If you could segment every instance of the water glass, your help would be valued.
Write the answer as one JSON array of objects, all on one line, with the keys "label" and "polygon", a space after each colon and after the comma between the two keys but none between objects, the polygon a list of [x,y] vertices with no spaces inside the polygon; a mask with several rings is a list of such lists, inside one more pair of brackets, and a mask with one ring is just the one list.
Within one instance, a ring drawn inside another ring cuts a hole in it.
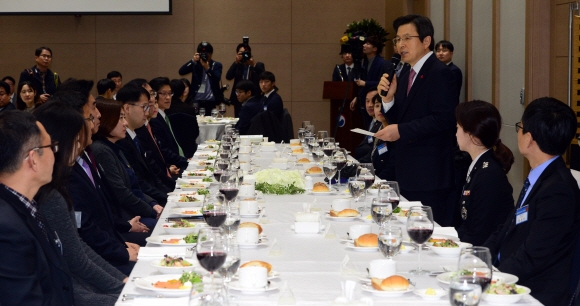
[{"label": "water glass", "polygon": [[450,280],[449,297],[450,305],[461,306],[474,306],[478,305],[481,298],[482,292],[481,286],[466,281],[457,276],[453,276]]},{"label": "water glass", "polygon": [[383,255],[388,259],[392,259],[399,253],[402,242],[402,232],[401,228],[392,226],[388,226],[380,229],[378,238],[379,248]]}]

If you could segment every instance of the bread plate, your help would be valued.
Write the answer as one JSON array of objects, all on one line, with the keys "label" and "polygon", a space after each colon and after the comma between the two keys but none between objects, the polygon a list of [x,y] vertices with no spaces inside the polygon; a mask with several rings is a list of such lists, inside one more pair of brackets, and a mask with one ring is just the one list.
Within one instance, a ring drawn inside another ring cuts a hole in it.
[{"label": "bread plate", "polygon": [[339,217],[327,216],[327,218],[333,221],[338,221],[342,222],[349,221],[353,221],[359,218],[360,214],[359,216],[349,217]]},{"label": "bread plate", "polygon": [[407,290],[395,291],[382,291],[374,289],[371,285],[366,284],[362,284],[361,287],[362,291],[368,292],[376,296],[383,297],[399,297],[408,292],[411,292],[415,290],[414,286],[410,284]]},{"label": "bread plate", "polygon": [[378,246],[376,247],[362,247],[354,246],[354,243],[351,242],[347,242],[346,244],[346,248],[354,251],[361,252],[378,252],[379,250]]},{"label": "bread plate", "polygon": [[338,193],[335,191],[317,192],[311,191],[308,191],[307,194],[310,195],[315,195],[319,196],[328,195],[326,196],[331,195],[335,195]]},{"label": "bread plate", "polygon": [[239,291],[245,294],[258,294],[263,293],[269,291],[277,290],[279,288],[277,284],[272,282],[268,283],[269,284],[265,287],[255,288],[249,288],[241,287],[239,281],[235,280],[237,281],[232,281],[227,285],[229,289],[231,289]]}]

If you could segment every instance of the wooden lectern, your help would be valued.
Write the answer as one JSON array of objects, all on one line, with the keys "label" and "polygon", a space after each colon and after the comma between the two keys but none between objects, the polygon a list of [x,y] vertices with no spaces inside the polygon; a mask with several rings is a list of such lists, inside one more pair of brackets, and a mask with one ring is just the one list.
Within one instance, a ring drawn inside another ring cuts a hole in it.
[{"label": "wooden lectern", "polygon": [[360,101],[357,104],[357,110],[353,111],[350,110],[350,102],[357,96],[358,88],[354,82],[341,82],[325,81],[323,89],[323,99],[330,99],[330,127],[329,136],[332,137],[337,124],[337,118],[348,88],[345,105],[342,114],[344,118],[344,124],[342,127],[338,127],[336,135],[336,142],[340,142],[340,147],[346,148],[353,156],[355,149],[362,140],[364,136],[350,131],[352,129],[363,126],[363,121],[359,113],[358,109]]}]

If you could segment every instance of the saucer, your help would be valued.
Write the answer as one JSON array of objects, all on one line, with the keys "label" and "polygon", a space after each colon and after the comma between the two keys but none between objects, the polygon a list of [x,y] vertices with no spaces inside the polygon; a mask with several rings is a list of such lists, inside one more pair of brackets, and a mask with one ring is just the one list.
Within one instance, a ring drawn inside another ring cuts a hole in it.
[{"label": "saucer", "polygon": [[264,292],[276,290],[278,289],[278,285],[274,283],[270,282],[267,287],[257,288],[249,288],[241,287],[239,281],[232,281],[227,285],[229,289],[231,289],[236,290],[246,294],[259,294]]}]

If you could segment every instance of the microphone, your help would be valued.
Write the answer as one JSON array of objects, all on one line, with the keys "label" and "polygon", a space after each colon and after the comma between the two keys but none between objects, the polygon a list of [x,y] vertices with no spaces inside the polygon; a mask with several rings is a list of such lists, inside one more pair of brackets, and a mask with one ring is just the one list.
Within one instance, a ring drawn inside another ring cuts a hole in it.
[{"label": "microphone", "polygon": [[[391,65],[387,68],[386,72],[388,75],[387,81],[391,82],[395,73],[395,71],[397,67],[400,62],[401,58],[400,54],[396,53],[395,53],[391,59]],[[381,90],[381,96],[386,96],[387,94],[388,93],[384,90]]]},{"label": "microphone", "polygon": [[336,69],[338,70],[339,76],[340,76],[342,81],[344,81],[341,71],[339,65],[336,65]]}]

